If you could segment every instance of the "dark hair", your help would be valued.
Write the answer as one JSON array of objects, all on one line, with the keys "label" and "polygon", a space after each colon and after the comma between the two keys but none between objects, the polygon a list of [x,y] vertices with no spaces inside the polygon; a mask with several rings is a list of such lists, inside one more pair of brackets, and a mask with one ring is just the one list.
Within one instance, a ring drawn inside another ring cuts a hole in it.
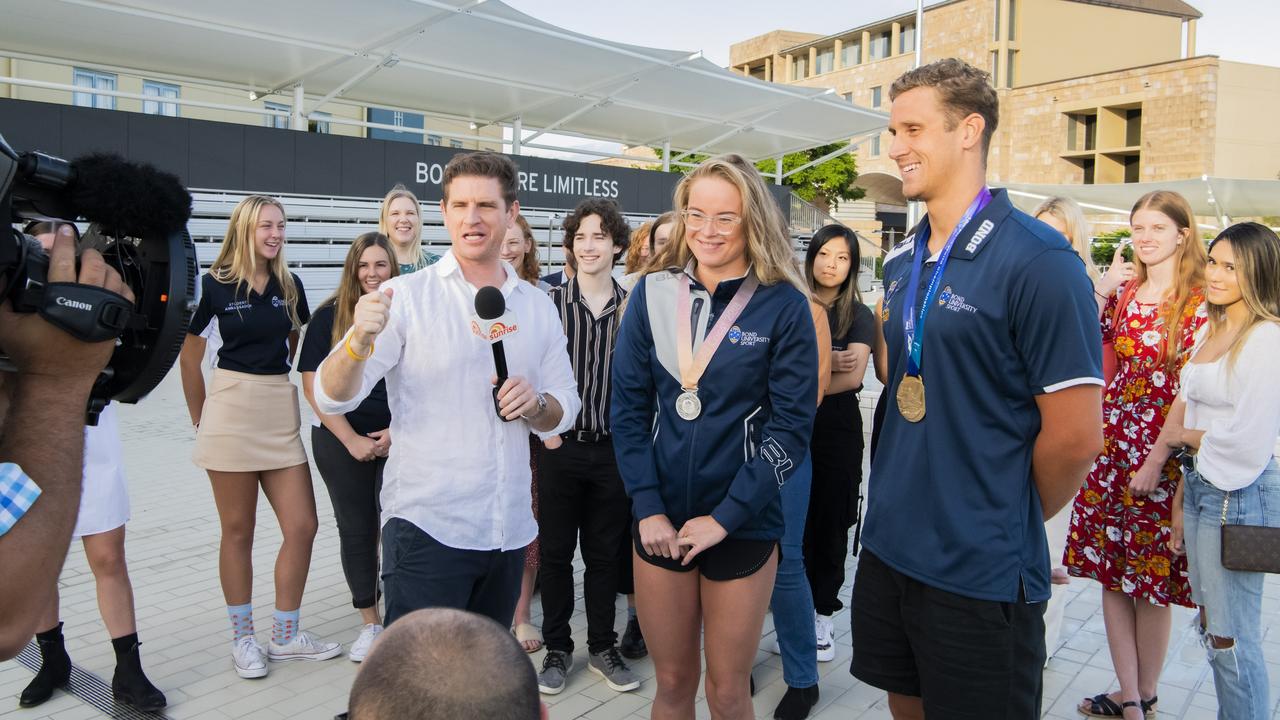
[{"label": "dark hair", "polygon": [[833,339],[838,340],[846,336],[852,324],[855,304],[862,302],[857,282],[860,266],[860,252],[859,239],[855,232],[846,226],[838,224],[828,224],[814,233],[806,252],[804,268],[806,279],[812,291],[816,292],[817,284],[813,270],[815,262],[822,247],[832,240],[838,238],[843,238],[849,247],[851,264],[848,275],[839,288],[836,298],[830,309],[835,322]]},{"label": "dark hair", "polygon": [[[541,709],[535,671],[518,642],[509,631],[488,618],[465,611],[443,608],[431,608],[412,612],[388,627],[362,664],[351,689],[348,712],[351,720],[433,720],[444,717],[453,720],[538,720]],[[491,669],[480,683],[475,676],[475,668]]]},{"label": "dark hair", "polygon": [[609,235],[613,243],[620,249],[613,254],[612,262],[616,262],[621,255],[625,253],[630,242],[630,227],[615,201],[598,198],[589,198],[579,203],[563,222],[564,234],[563,246],[567,255],[571,255],[573,250],[573,238],[583,221],[588,217],[594,215],[600,218],[602,230]]},{"label": "dark hair", "polygon": [[462,176],[474,176],[492,178],[497,180],[501,189],[504,202],[509,206],[517,200],[518,192],[518,170],[513,161],[505,155],[489,151],[479,151],[459,154],[452,157],[444,168],[441,184],[444,200],[448,200],[450,184],[454,178]]},{"label": "dark hair", "polygon": [[332,295],[320,304],[321,308],[332,305],[335,311],[331,330],[330,347],[336,346],[353,324],[355,304],[364,293],[358,279],[359,263],[364,252],[373,247],[380,247],[387,253],[390,270],[389,278],[399,276],[399,267],[393,246],[387,236],[380,232],[373,231],[362,234],[355,239],[347,253],[337,287]]},{"label": "dark hair", "polygon": [[954,130],[961,120],[973,113],[979,114],[984,120],[983,143],[983,155],[984,161],[989,150],[992,136],[997,128],[999,116],[999,98],[991,83],[989,74],[957,58],[944,58],[908,71],[895,80],[890,87],[889,96],[891,101],[907,91],[920,87],[932,87],[938,92],[947,120],[947,131]]}]

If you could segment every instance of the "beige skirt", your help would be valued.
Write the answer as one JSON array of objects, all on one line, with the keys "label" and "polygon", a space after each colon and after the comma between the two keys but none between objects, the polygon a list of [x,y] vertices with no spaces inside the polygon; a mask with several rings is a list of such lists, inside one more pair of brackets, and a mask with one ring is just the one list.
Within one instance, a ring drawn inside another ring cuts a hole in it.
[{"label": "beige skirt", "polygon": [[193,454],[194,463],[203,469],[226,472],[255,472],[291,467],[308,462],[300,434],[300,415],[297,390],[287,375],[258,375],[215,368],[207,390]]}]

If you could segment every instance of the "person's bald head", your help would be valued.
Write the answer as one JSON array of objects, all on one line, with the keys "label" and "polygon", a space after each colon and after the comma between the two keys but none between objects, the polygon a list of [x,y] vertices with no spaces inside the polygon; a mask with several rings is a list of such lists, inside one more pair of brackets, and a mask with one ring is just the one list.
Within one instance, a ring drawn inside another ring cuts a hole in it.
[{"label": "person's bald head", "polygon": [[539,720],[542,710],[534,667],[510,632],[489,618],[456,609],[432,608],[413,612],[397,620],[380,635],[371,653],[364,659],[352,688],[349,703],[349,720]]}]

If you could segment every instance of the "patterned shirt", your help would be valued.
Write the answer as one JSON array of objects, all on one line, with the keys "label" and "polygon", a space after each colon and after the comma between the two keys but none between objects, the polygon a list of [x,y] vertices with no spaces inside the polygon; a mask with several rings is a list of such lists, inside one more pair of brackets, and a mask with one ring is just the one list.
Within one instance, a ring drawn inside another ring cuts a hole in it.
[{"label": "patterned shirt", "polygon": [[612,280],[613,295],[597,317],[581,294],[577,275],[563,285],[550,289],[549,294],[559,313],[567,340],[567,347],[582,402],[582,409],[574,423],[572,430],[609,434],[609,427],[612,358],[619,325],[619,311],[627,293],[616,280]]},{"label": "patterned shirt", "polygon": [[41,489],[16,463],[1,463],[0,468],[0,536],[6,534],[26,513],[41,493]]}]

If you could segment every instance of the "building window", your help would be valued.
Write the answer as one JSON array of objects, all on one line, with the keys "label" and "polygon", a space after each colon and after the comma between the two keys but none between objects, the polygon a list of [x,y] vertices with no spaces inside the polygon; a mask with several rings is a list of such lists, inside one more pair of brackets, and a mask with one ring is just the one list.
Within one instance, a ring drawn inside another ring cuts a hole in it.
[{"label": "building window", "polygon": [[1012,41],[1016,41],[1016,30],[1017,26],[1016,21],[1016,6],[1017,0],[1007,0],[1008,4],[1008,40]]},{"label": "building window", "polygon": [[395,129],[381,128],[369,128],[368,137],[374,139],[413,143],[421,143],[421,133],[411,131],[416,130],[421,131],[424,126],[424,116],[420,114],[382,108],[369,108],[366,115],[368,122],[394,126]]},{"label": "building window", "polygon": [[1130,147],[1141,146],[1142,109],[1140,107],[1126,110],[1125,116],[1126,124],[1126,139],[1125,146]]},{"label": "building window", "polygon": [[807,58],[794,57],[792,65],[792,80],[800,80],[807,77]]},{"label": "building window", "polygon": [[880,108],[882,104],[882,86],[876,86],[871,89],[871,107],[876,108]]},{"label": "building window", "polygon": [[842,47],[841,65],[846,68],[858,65],[862,62],[862,46],[860,36],[859,38],[846,41]]},{"label": "building window", "polygon": [[1136,155],[1124,157],[1124,183],[1136,183],[1140,181],[1140,156]]},{"label": "building window", "polygon": [[456,149],[460,149],[464,148],[464,143],[461,139],[451,138],[449,141],[449,147]]},{"label": "building window", "polygon": [[870,145],[870,157],[879,157],[881,153],[881,138],[878,134],[872,137]]},{"label": "building window", "polygon": [[854,103],[854,92],[847,92],[842,95],[849,103]]},{"label": "building window", "polygon": [[425,141],[427,145],[436,146],[442,145],[442,138],[440,135],[432,134],[427,134]]},{"label": "building window", "polygon": [[[283,115],[269,114],[263,117],[265,126],[280,129],[289,129],[289,115]],[[291,112],[291,106],[273,102],[264,102],[264,109],[271,111],[282,111],[286,113]]]},{"label": "building window", "polygon": [[318,112],[314,112],[308,122],[308,131],[313,133],[322,134],[330,134],[331,131],[329,119],[332,117],[330,113]]},{"label": "building window", "polygon": [[891,35],[891,31],[883,31],[872,36],[870,48],[870,60],[877,60],[885,58],[889,56]]},{"label": "building window", "polygon": [[1091,185],[1095,183],[1095,168],[1096,164],[1094,158],[1088,158],[1082,163],[1083,177],[1083,184]]},{"label": "building window", "polygon": [[902,25],[900,32],[899,53],[902,54],[915,51],[915,28],[914,24]]},{"label": "building window", "polygon": [[[115,91],[117,87],[117,76],[113,74],[75,68],[73,72],[73,86],[95,90]],[[73,105],[83,107],[92,107],[102,109],[116,109],[116,97],[109,95],[103,95],[95,93],[77,91],[73,93]]]},{"label": "building window", "polygon": [[1007,52],[1006,68],[1004,78],[1005,87],[1011,88],[1015,86],[1016,78],[1015,72],[1016,66],[1016,58],[1018,51],[1010,49]]},{"label": "building window", "polygon": [[[164,99],[175,100],[180,97],[180,88],[176,85],[146,80],[143,84],[143,94],[148,97],[154,97]],[[173,117],[178,117],[178,104],[171,102],[166,102],[155,100],[143,100],[143,110],[144,114],[161,115]]]},{"label": "building window", "polygon": [[999,81],[999,52],[993,49],[990,53],[989,73],[990,72],[992,86],[996,88],[1000,88]]},{"label": "building window", "polygon": [[1001,38],[1001,23],[1000,21],[1001,5],[1002,0],[993,0],[994,10],[994,26],[992,40],[998,42]]},{"label": "building window", "polygon": [[816,53],[815,62],[815,74],[821,74],[831,72],[834,68],[834,48],[827,48]]}]

